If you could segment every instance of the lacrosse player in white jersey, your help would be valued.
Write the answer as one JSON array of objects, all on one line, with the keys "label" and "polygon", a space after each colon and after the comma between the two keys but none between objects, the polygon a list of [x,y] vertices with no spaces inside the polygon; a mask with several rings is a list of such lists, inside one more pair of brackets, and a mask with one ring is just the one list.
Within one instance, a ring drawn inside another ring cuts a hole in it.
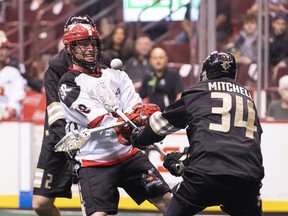
[{"label": "lacrosse player in white jersey", "polygon": [[[140,116],[146,115],[147,118],[155,112],[160,110],[158,106],[150,104],[146,105],[142,105],[141,99],[135,91],[133,84],[126,73],[122,71],[108,68],[104,69],[100,69],[99,64],[101,56],[101,44],[98,33],[95,27],[85,24],[76,24],[70,26],[64,34],[63,41],[66,48],[70,54],[72,59],[73,65],[66,74],[63,75],[59,83],[59,97],[61,102],[62,110],[67,120],[66,132],[75,131],[81,131],[86,128],[93,128],[115,123],[123,120],[123,118],[117,116],[116,112],[112,112],[107,108],[107,104],[112,103],[117,104],[117,108],[136,124],[143,125],[144,123]],[[117,214],[119,199],[119,193],[117,187],[123,188],[139,206],[143,201],[148,200],[156,206],[161,212],[165,212],[169,201],[171,197],[170,189],[159,173],[149,160],[147,156],[138,149],[130,145],[130,137],[132,130],[128,124],[118,128],[106,130],[101,132],[93,133],[88,141],[76,154],[75,158],[79,163],[78,177],[82,190],[83,203],[85,204],[85,210],[87,215],[99,216],[105,216],[109,214]]]},{"label": "lacrosse player in white jersey", "polygon": [[[32,206],[38,216],[60,216],[61,214],[58,208],[54,204],[55,198],[58,197],[71,198],[72,196],[71,188],[72,182],[75,183],[74,173],[72,169],[74,163],[68,154],[61,152],[55,152],[54,149],[55,144],[65,135],[65,126],[66,124],[65,117],[62,113],[58,93],[58,84],[61,77],[68,71],[68,67],[72,65],[72,60],[65,48],[49,60],[49,66],[45,73],[44,79],[44,83],[46,99],[46,111],[45,115],[43,139],[36,170],[33,187],[33,193]],[[78,23],[83,23],[95,26],[95,22],[87,15],[82,16],[72,16],[68,18],[64,27],[64,31],[71,25]],[[105,68],[109,67],[110,59],[107,59],[107,55],[103,54],[101,60],[101,68]]]},{"label": "lacrosse player in white jersey", "polygon": [[0,39],[0,121],[6,120],[17,119],[21,118],[22,110],[22,102],[26,95],[25,89],[27,84],[25,79],[21,75],[19,70],[11,66],[7,66],[7,60],[9,52],[9,41],[5,36],[1,36]]}]

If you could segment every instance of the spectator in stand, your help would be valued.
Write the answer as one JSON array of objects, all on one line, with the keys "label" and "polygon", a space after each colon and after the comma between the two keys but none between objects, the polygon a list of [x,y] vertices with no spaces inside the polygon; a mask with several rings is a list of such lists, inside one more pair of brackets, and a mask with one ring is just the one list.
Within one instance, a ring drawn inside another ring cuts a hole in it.
[{"label": "spectator in stand", "polygon": [[168,58],[166,51],[160,47],[156,47],[151,51],[150,58],[150,63],[152,67],[152,71],[147,75],[143,79],[143,83],[139,90],[140,97],[143,99],[148,97],[150,103],[153,103],[159,106],[162,111],[170,104],[181,97],[181,94],[184,89],[184,85],[178,72],[174,72],[167,68]]},{"label": "spectator in stand", "polygon": [[113,32],[114,28],[115,28],[115,24],[114,17],[112,16],[106,16],[102,18],[101,18],[97,24],[95,25],[99,26],[99,31],[101,35],[102,36],[104,37],[108,35],[112,32]]},{"label": "spectator in stand", "polygon": [[134,84],[135,89],[137,89],[137,90],[141,87],[143,78],[147,74],[151,71],[151,67],[149,63],[149,56],[151,51],[153,47],[153,43],[148,34],[141,34],[136,38],[135,43],[134,51],[134,55],[126,61],[123,69],[128,75]]},{"label": "spectator in stand", "polygon": [[103,49],[108,56],[112,59],[114,58],[118,58],[122,60],[125,65],[126,60],[132,56],[133,54],[134,41],[133,40],[129,35],[129,30],[127,26],[121,24],[121,25],[116,26],[110,37],[109,37],[105,40],[103,40],[104,47]]},{"label": "spectator in stand", "polygon": [[234,55],[236,59],[236,62],[242,64],[249,65],[252,63],[256,63],[257,61],[257,44],[258,36],[257,25],[258,27],[257,20],[257,16],[253,14],[245,14],[243,18],[243,30],[241,30],[234,40],[225,47],[225,50],[231,50]]},{"label": "spectator in stand", "polygon": [[268,107],[266,118],[268,120],[288,120],[288,75],[285,75],[279,79],[278,92],[280,96],[280,99],[278,100],[271,101]]},{"label": "spectator in stand", "polygon": [[[231,1],[229,0],[217,0],[216,7],[216,16],[215,20],[216,34],[216,40],[218,45],[222,47],[227,41],[231,35],[232,34],[231,11]],[[182,43],[189,42],[189,39],[196,34],[198,34],[195,27],[195,23],[197,19],[195,16],[196,11],[192,14],[190,13],[191,7],[191,3],[188,3],[186,7],[186,13],[184,19],[181,24],[183,29],[183,31],[178,34],[175,38],[176,43]],[[192,9],[195,11],[200,6],[200,1],[193,1]]]},{"label": "spectator in stand", "polygon": [[217,0],[216,5],[216,17],[215,21],[216,31],[216,38],[218,45],[223,46],[220,44],[225,44],[230,37],[232,33],[231,13],[231,1],[229,0]]},{"label": "spectator in stand", "polygon": [[[275,13],[283,13],[288,14],[288,8],[287,10],[288,2],[287,0],[270,0],[269,7],[269,11],[271,15],[275,15]],[[254,4],[249,8],[248,8],[246,12],[249,14],[257,14],[258,12],[258,0],[256,0]],[[264,2],[263,5],[264,7]]]},{"label": "spectator in stand", "polygon": [[288,40],[287,19],[287,15],[282,13],[277,13],[272,19],[271,27],[272,27],[269,40],[269,48],[270,52],[269,54],[270,62],[269,62],[272,67],[272,79],[275,83],[279,69],[287,67],[288,59]]},{"label": "spectator in stand", "polygon": [[200,0],[196,0],[198,1],[193,1],[193,4],[191,5],[192,2],[190,1],[186,6],[186,12],[184,18],[181,23],[181,26],[183,30],[177,36],[176,34],[175,41],[177,43],[188,43],[191,37],[195,38],[196,34],[192,32],[196,32],[196,26],[199,15]]},{"label": "spectator in stand", "polygon": [[0,121],[5,120],[16,119],[20,119],[22,111],[22,101],[25,98],[26,94],[25,90],[26,86],[26,81],[21,75],[18,69],[9,65],[9,57],[8,53],[9,45],[9,41],[4,37],[0,37]]},{"label": "spectator in stand", "polygon": [[[45,72],[48,67],[46,62],[45,61],[42,56],[37,56],[32,63],[31,68],[29,70],[29,75],[34,79],[32,80],[40,86],[43,86],[44,76]],[[44,94],[44,87],[42,91]]]},{"label": "spectator in stand", "polygon": [[0,30],[0,41],[7,41],[4,46],[2,50],[2,55],[4,55],[6,56],[2,58],[5,58],[6,64],[7,65],[17,68],[17,69],[23,78],[26,79],[28,87],[38,92],[42,92],[43,90],[43,84],[35,81],[31,76],[27,73],[25,65],[23,63],[19,63],[19,62],[15,56],[11,55],[10,51],[11,47],[11,44],[6,36],[6,34],[4,31]]}]

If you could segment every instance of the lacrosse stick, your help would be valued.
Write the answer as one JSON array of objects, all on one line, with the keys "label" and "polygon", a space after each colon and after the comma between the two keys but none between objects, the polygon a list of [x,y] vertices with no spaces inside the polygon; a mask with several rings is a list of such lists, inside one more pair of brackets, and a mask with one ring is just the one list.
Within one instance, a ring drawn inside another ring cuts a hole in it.
[{"label": "lacrosse stick", "polygon": [[[114,94],[110,88],[109,89],[107,83],[108,85],[109,80],[98,78],[98,82],[93,85],[94,89],[90,92],[89,96],[92,98],[96,99],[99,103],[101,103],[108,112],[115,112],[118,116],[122,117],[124,121],[130,125],[133,129],[137,128],[137,127],[119,108],[119,107],[117,99]],[[165,152],[163,151],[154,143],[153,145],[152,143],[153,148],[164,157],[166,156]]]},{"label": "lacrosse stick", "polygon": [[102,126],[90,129],[87,128],[80,132],[76,130],[71,131],[68,133],[55,145],[54,150],[54,151],[59,152],[69,152],[75,150],[79,150],[88,140],[91,136],[92,133],[98,132],[117,127],[126,125],[127,124],[124,120],[123,122],[119,122],[109,125]]}]

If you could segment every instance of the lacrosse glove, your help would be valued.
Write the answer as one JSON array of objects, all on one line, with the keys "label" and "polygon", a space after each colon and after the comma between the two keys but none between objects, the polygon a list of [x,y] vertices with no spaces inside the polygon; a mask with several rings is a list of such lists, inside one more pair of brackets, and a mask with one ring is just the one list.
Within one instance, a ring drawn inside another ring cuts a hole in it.
[{"label": "lacrosse glove", "polygon": [[142,132],[144,130],[145,126],[140,126],[142,127],[135,128],[132,132],[130,140],[131,144],[132,142],[133,147],[135,147],[142,150],[146,150],[147,146],[139,145],[138,138]]},{"label": "lacrosse glove", "polygon": [[[129,120],[130,119],[136,126],[144,126],[146,125],[148,121],[147,121],[152,114],[158,111],[160,111],[160,109],[157,105],[153,104],[136,104],[132,109],[132,113],[125,113],[125,114]],[[131,145],[131,139],[130,139],[133,128],[128,123],[121,127],[115,128],[118,138],[118,142],[125,145]],[[119,117],[117,121],[117,122],[121,122],[125,120],[121,117]]]},{"label": "lacrosse glove", "polygon": [[148,104],[136,104],[133,108],[133,113],[138,114],[140,115],[141,119],[146,119],[148,120],[152,114],[158,111],[161,111],[159,107],[155,104],[150,103]]},{"label": "lacrosse glove", "polygon": [[185,153],[174,152],[170,152],[172,153],[168,153],[164,158],[164,161],[163,166],[173,175],[179,177],[177,176],[181,176],[183,171],[185,167],[184,162],[184,160],[181,160],[181,159],[184,154]]},{"label": "lacrosse glove", "polygon": [[[131,145],[130,139],[131,135],[133,129],[132,126],[128,123],[123,126],[117,127],[116,126],[115,130],[118,137],[118,142],[124,145]],[[139,114],[131,113],[125,113],[126,117],[133,122],[136,126],[140,126],[145,125],[145,121],[144,121],[141,119]],[[118,122],[122,122],[125,120],[121,117],[119,117],[117,121]]]}]

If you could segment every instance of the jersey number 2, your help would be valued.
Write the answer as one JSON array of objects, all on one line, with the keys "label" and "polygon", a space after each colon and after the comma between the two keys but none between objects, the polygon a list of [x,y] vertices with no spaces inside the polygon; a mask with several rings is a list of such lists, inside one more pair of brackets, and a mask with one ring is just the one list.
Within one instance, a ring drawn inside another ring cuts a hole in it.
[{"label": "jersey number 2", "polygon": [[[210,122],[209,129],[212,130],[222,132],[227,132],[230,130],[231,114],[230,114],[232,106],[232,97],[229,93],[212,92],[211,94],[211,98],[219,98],[223,100],[223,106],[221,107],[212,107],[212,113],[221,115],[221,124],[211,123]],[[236,106],[234,124],[235,127],[242,127],[246,128],[246,134],[245,132],[246,137],[253,139],[253,134],[257,131],[257,127],[254,125],[255,119],[255,111],[253,107],[253,103],[249,100],[247,100],[247,104],[248,116],[247,121],[243,121],[243,113],[244,107],[243,98],[239,96],[236,96]]]}]

